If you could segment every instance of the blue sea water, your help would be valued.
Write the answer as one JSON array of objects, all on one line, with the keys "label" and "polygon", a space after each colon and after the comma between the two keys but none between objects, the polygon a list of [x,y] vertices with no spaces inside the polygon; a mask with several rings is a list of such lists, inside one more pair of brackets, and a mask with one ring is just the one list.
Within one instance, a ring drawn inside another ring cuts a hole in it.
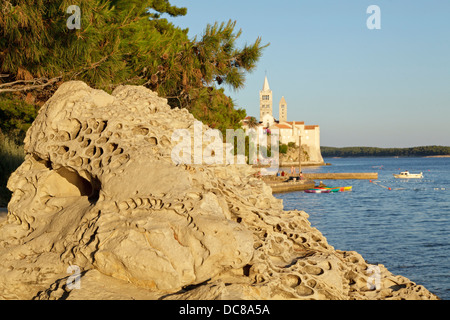
[{"label": "blue sea water", "polygon": [[[320,194],[313,194],[298,192],[275,194],[276,198],[283,199],[285,210],[305,210],[309,215],[312,226],[320,230],[335,249],[359,252],[369,263],[385,265],[394,274],[405,276],[415,283],[420,284],[444,300],[450,300],[450,158],[418,158],[355,158],[323,159],[332,166],[303,168],[303,172],[378,172],[379,176],[375,183],[368,180],[325,180],[324,183],[331,187],[346,186],[354,186],[351,192]],[[424,179],[394,179],[393,174],[407,169],[411,173],[424,173]]]}]

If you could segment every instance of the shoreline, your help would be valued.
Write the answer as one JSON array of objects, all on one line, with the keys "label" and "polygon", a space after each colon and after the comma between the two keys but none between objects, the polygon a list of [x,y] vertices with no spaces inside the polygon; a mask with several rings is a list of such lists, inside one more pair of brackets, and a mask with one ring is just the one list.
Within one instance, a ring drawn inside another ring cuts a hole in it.
[{"label": "shoreline", "polygon": [[[320,162],[302,162],[302,167],[317,167],[328,166],[332,165],[330,163]],[[278,168],[288,168],[292,166],[298,168],[299,164],[298,162],[281,162],[278,164]],[[272,166],[269,164],[260,164],[256,165],[250,165],[254,168],[269,168]]]}]

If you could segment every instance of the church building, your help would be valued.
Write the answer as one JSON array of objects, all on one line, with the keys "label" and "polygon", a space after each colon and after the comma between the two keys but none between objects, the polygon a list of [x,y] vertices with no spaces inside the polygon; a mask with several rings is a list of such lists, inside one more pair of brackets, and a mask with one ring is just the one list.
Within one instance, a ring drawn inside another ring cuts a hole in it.
[{"label": "church building", "polygon": [[[301,140],[302,149],[308,153],[309,157],[309,162],[314,163],[323,163],[323,159],[320,150],[320,127],[317,125],[305,125],[304,121],[288,121],[287,108],[287,103],[284,95],[281,99],[278,105],[278,121],[273,114],[273,93],[270,88],[268,80],[266,75],[264,82],[263,87],[259,94],[260,113],[259,124],[257,128],[258,132],[269,129],[270,130],[279,129],[280,144],[288,144],[292,142],[298,146]],[[246,117],[243,121],[243,128],[248,131],[248,120],[252,117]]]}]

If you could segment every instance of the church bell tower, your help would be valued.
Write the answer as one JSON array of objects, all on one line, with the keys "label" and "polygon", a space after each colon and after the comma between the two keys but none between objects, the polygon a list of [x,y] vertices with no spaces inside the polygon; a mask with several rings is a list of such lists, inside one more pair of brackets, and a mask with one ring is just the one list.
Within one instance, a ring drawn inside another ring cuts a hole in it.
[{"label": "church bell tower", "polygon": [[279,106],[279,122],[287,122],[287,104],[285,99],[284,96],[283,96],[280,101]]},{"label": "church bell tower", "polygon": [[266,75],[264,82],[263,88],[260,92],[260,121],[263,121],[263,117],[268,114],[272,117],[273,117],[273,98],[272,91],[269,86],[268,80]]}]

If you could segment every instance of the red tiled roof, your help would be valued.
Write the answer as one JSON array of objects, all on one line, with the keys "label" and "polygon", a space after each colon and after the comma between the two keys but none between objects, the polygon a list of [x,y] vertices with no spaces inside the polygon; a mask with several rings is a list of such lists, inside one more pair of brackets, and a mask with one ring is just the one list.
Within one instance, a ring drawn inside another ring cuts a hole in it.
[{"label": "red tiled roof", "polygon": [[292,129],[292,127],[288,125],[282,124],[276,124],[275,127],[282,129]]},{"label": "red tiled roof", "polygon": [[[297,125],[300,124],[304,124],[304,121],[295,121],[296,126]],[[291,121],[286,122],[289,123],[290,125],[294,125],[292,124],[295,122]]]}]

